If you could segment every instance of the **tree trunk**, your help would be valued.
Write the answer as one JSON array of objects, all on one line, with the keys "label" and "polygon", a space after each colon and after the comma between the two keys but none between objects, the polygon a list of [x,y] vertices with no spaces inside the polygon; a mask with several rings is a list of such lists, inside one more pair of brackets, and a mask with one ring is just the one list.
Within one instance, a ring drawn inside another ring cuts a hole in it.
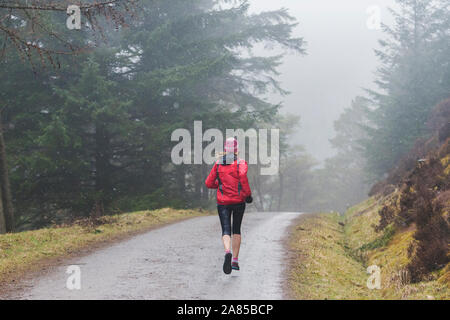
[{"label": "tree trunk", "polygon": [[196,205],[197,206],[201,204],[202,196],[201,194],[202,190],[202,177],[201,166],[199,165],[195,165],[194,169],[194,173],[193,177],[194,181],[194,195],[195,199],[194,202]]},{"label": "tree trunk", "polygon": [[264,211],[264,203],[261,191],[260,190],[259,177],[254,176],[253,179],[253,188],[258,196],[258,197],[260,204],[259,206],[255,200],[254,204],[255,206],[258,211]]},{"label": "tree trunk", "polygon": [[206,165],[202,165],[201,168],[201,181],[202,201],[202,205],[204,205],[208,200],[208,189],[206,186],[205,182],[204,182],[209,173],[208,171],[208,167]]},{"label": "tree trunk", "polygon": [[4,139],[3,134],[3,128],[2,124],[1,113],[0,114],[0,172],[1,194],[3,203],[2,210],[4,214],[4,218],[7,232],[12,232],[15,230],[14,213],[9,179],[7,163],[6,158],[6,148]]},{"label": "tree trunk", "polygon": [[176,183],[176,187],[178,191],[178,194],[182,195],[185,194],[186,190],[186,173],[184,167],[181,165],[179,165],[175,167]]},{"label": "tree trunk", "polygon": [[284,178],[282,173],[280,171],[279,176],[279,189],[278,204],[277,211],[280,212],[281,210],[281,206],[284,193]]},{"label": "tree trunk", "polygon": [[95,143],[95,170],[96,168],[95,179],[96,201],[91,215],[94,219],[104,215],[104,209],[105,201],[108,202],[111,197],[111,167],[109,163],[110,155],[110,140],[107,131],[102,124],[96,124]]},{"label": "tree trunk", "polygon": [[[3,207],[3,201],[0,201],[0,234],[5,234],[6,232],[6,224],[4,212]],[[2,199],[1,192],[1,187],[0,190],[0,200]]]}]

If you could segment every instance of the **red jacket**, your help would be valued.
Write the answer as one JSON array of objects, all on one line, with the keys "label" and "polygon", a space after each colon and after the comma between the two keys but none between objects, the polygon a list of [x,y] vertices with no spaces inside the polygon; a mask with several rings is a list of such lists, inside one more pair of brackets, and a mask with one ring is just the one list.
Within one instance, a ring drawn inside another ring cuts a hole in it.
[{"label": "red jacket", "polygon": [[[238,170],[237,161],[235,161],[231,164],[227,165],[223,164],[218,164],[220,160],[216,162],[205,182],[207,187],[211,189],[217,189],[217,203],[220,205],[236,204],[245,202],[246,197],[251,196],[251,190],[249,185],[247,176],[248,166],[245,160],[239,159],[239,173]],[[218,171],[219,177],[217,175],[217,166],[219,165]],[[219,178],[221,183],[221,188],[219,188]],[[238,187],[240,182],[240,188]]]}]

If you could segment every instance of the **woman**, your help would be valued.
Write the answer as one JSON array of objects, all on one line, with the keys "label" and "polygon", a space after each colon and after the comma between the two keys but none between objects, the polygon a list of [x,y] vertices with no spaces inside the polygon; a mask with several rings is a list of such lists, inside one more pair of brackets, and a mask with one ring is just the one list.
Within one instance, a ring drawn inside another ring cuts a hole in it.
[{"label": "woman", "polygon": [[[213,189],[217,189],[217,204],[218,212],[222,229],[222,238],[225,250],[225,255],[223,267],[224,273],[230,274],[232,269],[239,270],[238,258],[241,241],[241,224],[245,208],[245,203],[252,203],[251,190],[248,181],[247,175],[248,167],[246,161],[238,158],[238,141],[234,138],[230,138],[226,140],[224,147],[224,153],[221,157],[215,164],[205,182],[207,187]],[[233,250],[233,254],[231,254],[231,246]]]}]

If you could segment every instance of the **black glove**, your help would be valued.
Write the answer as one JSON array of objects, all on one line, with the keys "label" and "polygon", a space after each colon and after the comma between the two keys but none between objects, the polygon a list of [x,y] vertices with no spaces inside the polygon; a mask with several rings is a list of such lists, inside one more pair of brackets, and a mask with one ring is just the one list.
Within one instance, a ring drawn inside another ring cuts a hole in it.
[{"label": "black glove", "polygon": [[252,204],[253,200],[252,196],[248,196],[247,198],[246,196],[245,202],[250,204],[251,202]]}]

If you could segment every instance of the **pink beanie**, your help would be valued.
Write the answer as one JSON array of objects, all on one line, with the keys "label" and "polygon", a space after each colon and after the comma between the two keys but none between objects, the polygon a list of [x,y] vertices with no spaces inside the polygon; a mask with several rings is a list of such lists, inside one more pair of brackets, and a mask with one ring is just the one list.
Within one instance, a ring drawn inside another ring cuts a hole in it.
[{"label": "pink beanie", "polygon": [[238,141],[234,138],[232,137],[227,139],[224,146],[224,150],[226,153],[230,153],[232,152],[237,153],[238,151]]}]

